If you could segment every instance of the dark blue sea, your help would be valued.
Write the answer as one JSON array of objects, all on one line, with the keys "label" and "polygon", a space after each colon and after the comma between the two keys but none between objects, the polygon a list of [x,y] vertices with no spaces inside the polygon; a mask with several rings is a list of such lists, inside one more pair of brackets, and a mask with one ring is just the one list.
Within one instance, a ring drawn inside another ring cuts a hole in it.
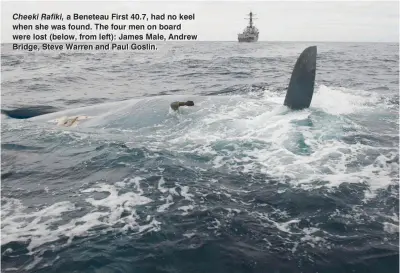
[{"label": "dark blue sea", "polygon": [[[37,111],[51,105],[57,112],[28,119],[15,119],[1,115],[1,272],[104,273],[108,272],[157,273],[243,273],[251,272],[274,273],[334,273],[349,272],[398,273],[399,264],[399,44],[373,43],[293,43],[261,42],[250,44],[231,42],[199,42],[159,44],[158,51],[90,52],[31,52],[13,51],[8,43],[1,46],[1,108],[7,110],[40,106]],[[318,49],[315,92],[310,109],[291,112],[283,103],[293,67],[301,51],[314,44]],[[87,116],[74,127],[57,126],[60,118],[74,115]],[[182,107],[179,112],[170,111],[169,103],[177,101],[194,100],[195,107]]]}]

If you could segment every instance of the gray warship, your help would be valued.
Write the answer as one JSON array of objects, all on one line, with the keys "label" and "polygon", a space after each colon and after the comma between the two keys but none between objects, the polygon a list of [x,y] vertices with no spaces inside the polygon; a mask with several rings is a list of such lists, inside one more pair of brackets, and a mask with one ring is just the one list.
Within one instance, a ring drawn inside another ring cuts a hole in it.
[{"label": "gray warship", "polygon": [[241,42],[256,42],[258,41],[259,31],[253,24],[253,15],[255,15],[251,12],[247,15],[249,15],[249,24],[244,30],[242,33],[238,34],[238,41]]}]

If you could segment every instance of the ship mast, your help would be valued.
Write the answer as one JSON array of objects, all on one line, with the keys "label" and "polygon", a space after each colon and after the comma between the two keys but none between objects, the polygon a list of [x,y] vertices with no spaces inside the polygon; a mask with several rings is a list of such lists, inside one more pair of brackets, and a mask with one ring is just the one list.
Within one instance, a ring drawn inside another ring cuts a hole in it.
[{"label": "ship mast", "polygon": [[[251,29],[253,26],[253,13],[251,12],[247,15],[249,15],[249,25]],[[255,17],[254,19],[256,19]]]}]

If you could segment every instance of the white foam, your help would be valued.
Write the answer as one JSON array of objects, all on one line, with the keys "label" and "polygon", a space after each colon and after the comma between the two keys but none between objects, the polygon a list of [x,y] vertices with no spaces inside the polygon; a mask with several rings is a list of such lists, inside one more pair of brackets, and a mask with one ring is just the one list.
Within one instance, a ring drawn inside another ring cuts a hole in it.
[{"label": "white foam", "polygon": [[[184,214],[187,214],[190,209],[191,211],[194,207],[195,202],[193,194],[189,193],[190,190],[188,186],[183,186],[178,183],[174,183],[174,186],[169,188],[165,186],[165,181],[163,176],[161,176],[157,185],[157,188],[160,193],[163,194],[158,200],[165,201],[165,203],[161,205],[157,208],[158,213],[159,212],[166,212],[174,203],[175,205],[174,197],[183,197],[185,201],[189,201],[190,205],[178,207],[178,210],[185,210]],[[178,193],[177,188],[181,189]]]},{"label": "white foam", "polygon": [[[267,213],[263,213],[255,211],[246,211],[251,215],[260,221],[260,223],[270,229],[275,227],[276,231],[271,233],[280,238],[285,244],[292,245],[291,252],[294,253],[297,251],[298,247],[305,244],[311,247],[316,248],[330,248],[330,244],[323,237],[316,235],[322,231],[316,227],[305,228],[301,229],[298,228],[299,219],[292,219],[285,221],[280,222],[280,221],[273,220],[271,216]],[[281,217],[287,217],[285,211],[275,210],[273,214],[277,214]],[[267,239],[263,239],[265,240],[268,246],[271,246],[271,244]],[[284,235],[280,235],[280,233],[285,233]]]},{"label": "white foam", "polygon": [[189,187],[187,186],[181,186],[178,184],[179,185],[181,189],[181,193],[180,194],[186,199],[184,200],[193,201],[193,199],[194,195],[189,193]]},{"label": "white foam", "polygon": [[[346,133],[343,128],[352,128],[356,130],[363,130],[362,126],[341,115],[362,113],[367,110],[371,112],[379,98],[375,93],[367,93],[363,91],[327,87],[322,85],[317,89],[311,109],[293,112],[282,106],[275,106],[267,103],[274,102],[282,102],[284,97],[266,90],[264,99],[244,99],[236,101],[237,97],[231,97],[221,106],[210,99],[202,101],[201,107],[207,108],[186,114],[191,118],[191,123],[185,123],[185,116],[181,121],[186,127],[168,128],[162,129],[163,145],[179,152],[190,152],[198,155],[212,158],[213,168],[229,168],[233,171],[239,169],[245,172],[264,172],[278,178],[292,177],[293,183],[309,187],[308,183],[318,180],[326,181],[327,186],[337,186],[344,182],[351,183],[370,183],[372,193],[378,189],[386,187],[393,182],[389,177],[393,177],[394,169],[386,164],[376,164],[377,160],[383,162],[388,155],[383,154],[386,149],[359,144],[348,144],[341,139]],[[372,153],[381,155],[372,164],[361,166],[356,162]],[[303,145],[306,153],[300,152],[298,145]],[[251,144],[250,148],[243,148],[244,143]],[[321,110],[320,114],[316,114],[313,109]],[[231,146],[227,149],[222,148],[225,144]],[[307,125],[310,121],[314,125]]]},{"label": "white foam", "polygon": [[157,211],[160,212],[165,212],[170,206],[174,204],[172,195],[171,194],[169,195],[165,198],[161,198],[161,200],[166,200],[166,203],[162,205],[159,207],[158,207]]},{"label": "white foam", "polygon": [[221,223],[218,219],[214,218],[215,219],[211,222],[211,226],[210,226],[206,228],[212,230],[217,230],[221,227]]},{"label": "white foam", "polygon": [[[110,194],[105,198],[97,200],[92,198],[88,198],[85,200],[97,209],[104,207],[109,208],[110,212],[104,213],[99,213],[94,220],[96,221],[100,221],[99,218],[102,218],[101,222],[104,224],[113,225],[117,223],[123,223],[128,226],[132,227],[136,225],[135,218],[136,217],[134,208],[138,205],[142,205],[151,202],[151,199],[148,198],[134,192],[130,192],[119,194],[119,190],[112,185],[106,184],[101,184],[95,188],[91,188],[81,192],[107,192]],[[129,212],[130,215],[126,217],[121,217],[124,212]],[[136,181],[133,182],[136,184]]]},{"label": "white foam", "polygon": [[324,238],[315,235],[313,234],[319,231],[319,229],[317,228],[304,228],[303,230],[304,234],[302,238],[301,237],[300,242],[305,243],[312,247],[329,247],[329,245]]},{"label": "white foam", "polygon": [[30,238],[28,249],[31,252],[34,248],[47,242],[51,242],[59,239],[62,234],[59,229],[54,230],[50,230],[51,225],[61,220],[60,214],[62,213],[75,210],[74,204],[67,202],[59,202],[40,210],[28,213],[24,212],[25,208],[19,200],[13,199],[5,198],[5,204],[2,208],[2,244],[6,244],[15,241],[25,241]]},{"label": "white foam", "polygon": [[158,183],[158,190],[162,193],[164,193],[168,191],[168,190],[169,189],[164,187],[165,183],[165,181],[163,177],[161,177]]},{"label": "white foam", "polygon": [[[2,215],[2,245],[15,241],[29,242],[28,249],[30,254],[34,254],[41,245],[57,241],[62,238],[68,238],[67,245],[72,241],[74,237],[96,235],[100,231],[92,232],[93,227],[102,227],[103,233],[110,229],[116,229],[121,231],[132,230],[138,232],[157,230],[160,228],[160,223],[152,217],[145,219],[147,223],[140,225],[137,221],[139,218],[136,212],[136,206],[143,205],[152,202],[152,200],[142,195],[143,191],[140,187],[141,178],[127,179],[116,183],[112,185],[99,183],[93,187],[82,190],[82,193],[87,194],[98,192],[106,192],[108,196],[101,199],[96,199],[89,197],[84,200],[91,205],[90,211],[84,215],[79,217],[63,219],[63,213],[74,211],[79,211],[83,209],[68,201],[60,202],[48,206],[36,211],[27,212],[20,200],[8,198],[3,198]],[[36,259],[29,267],[31,268],[41,261]],[[125,191],[131,184],[136,191]],[[89,207],[86,203],[85,208]]]},{"label": "white foam", "polygon": [[[387,163],[393,156],[391,147],[377,147],[359,143],[347,143],[342,138],[347,135],[343,128],[365,130],[361,125],[345,116],[372,112],[378,99],[377,94],[368,94],[353,90],[320,86],[315,93],[312,108],[294,112],[281,105],[284,99],[282,95],[266,90],[263,98],[257,99],[239,96],[225,97],[194,97],[195,105],[171,116],[167,106],[163,109],[163,103],[180,98],[172,97],[150,101],[151,109],[137,110],[137,101],[98,107],[90,108],[90,114],[80,110],[66,111],[62,115],[86,114],[95,117],[81,124],[106,127],[110,124],[120,126],[117,137],[127,136],[126,145],[144,146],[148,149],[171,151],[179,156],[186,154],[202,157],[203,170],[224,168],[228,173],[245,172],[265,173],[285,183],[309,189],[322,186],[313,184],[314,180],[326,182],[325,186],[336,187],[343,183],[360,183],[370,185],[366,195],[366,200],[375,196],[377,190],[398,182],[398,163]],[[36,212],[24,213],[24,207],[19,200],[7,199],[2,208],[2,243],[30,239],[29,247],[30,252],[42,244],[55,241],[67,235],[69,242],[76,236],[90,235],[93,227],[102,226],[106,229],[118,226],[119,230],[131,230],[142,232],[160,229],[161,223],[150,215],[145,224],[140,224],[134,207],[152,202],[150,198],[143,196],[144,192],[140,187],[142,178],[137,177],[112,184],[98,184],[82,193],[106,192],[108,196],[98,200],[92,195],[84,199],[93,207],[89,213],[59,225],[54,229],[48,228],[61,220],[61,213],[78,210],[72,202],[60,202]],[[184,216],[197,207],[195,193],[190,193],[190,187],[181,181],[168,188],[162,175],[156,186],[161,204],[157,207],[158,212],[165,213],[179,201],[178,209]],[[287,234],[298,234],[294,231],[299,220],[293,219],[281,222],[271,220],[269,216],[257,214],[258,218],[266,220],[269,226]],[[314,235],[318,230],[302,230],[303,240],[296,243],[322,244],[322,239]],[[252,205],[232,196],[233,189],[221,193],[235,203]],[[86,135],[77,131],[71,135],[80,140],[85,139]],[[384,229],[393,233],[393,223],[388,221]],[[220,186],[218,180],[211,178],[212,187]],[[57,118],[61,113],[42,118],[46,120]],[[144,123],[137,123],[147,118]],[[186,165],[189,161],[181,160]],[[367,163],[359,164],[365,159]]]},{"label": "white foam", "polygon": [[396,234],[394,233],[399,233],[399,227],[398,223],[397,225],[387,222],[384,222],[383,225],[384,225],[384,229],[386,232]]},{"label": "white foam", "polygon": [[368,93],[362,90],[355,90],[344,88],[334,88],[321,85],[315,93],[313,97],[312,106],[314,108],[318,108],[322,110],[327,113],[336,115],[347,114],[369,110],[379,101],[379,96],[375,93]]},{"label": "white foam", "polygon": [[185,205],[187,206],[182,206],[177,209],[180,210],[185,211],[181,214],[183,215],[186,215],[190,213],[188,212],[194,209],[194,206],[192,205]]}]

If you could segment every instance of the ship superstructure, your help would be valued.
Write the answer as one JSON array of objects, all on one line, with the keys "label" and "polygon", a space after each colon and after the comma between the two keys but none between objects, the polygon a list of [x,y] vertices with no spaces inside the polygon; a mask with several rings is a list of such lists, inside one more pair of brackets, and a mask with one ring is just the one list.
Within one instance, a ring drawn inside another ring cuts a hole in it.
[{"label": "ship superstructure", "polygon": [[259,35],[259,31],[253,24],[253,15],[255,15],[251,12],[247,15],[249,15],[249,24],[244,30],[242,33],[238,34],[238,41],[241,42],[257,42],[258,40]]}]

